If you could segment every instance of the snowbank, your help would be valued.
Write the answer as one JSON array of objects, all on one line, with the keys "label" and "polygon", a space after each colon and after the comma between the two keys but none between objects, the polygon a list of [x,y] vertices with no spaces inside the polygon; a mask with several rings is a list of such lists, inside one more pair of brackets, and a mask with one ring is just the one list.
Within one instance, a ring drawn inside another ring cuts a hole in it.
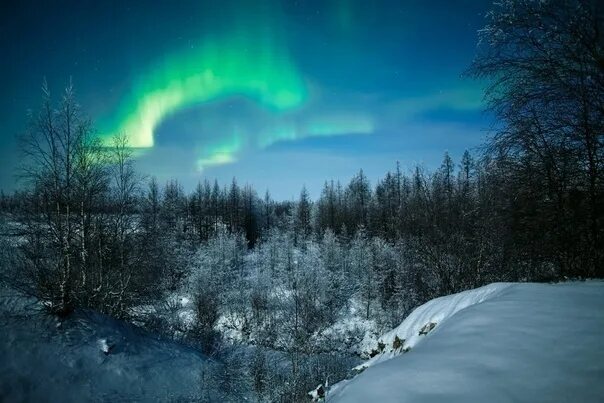
[{"label": "snowbank", "polygon": [[366,352],[367,356],[374,355],[371,359],[355,368],[359,371],[383,361],[387,360],[408,351],[422,341],[445,321],[459,311],[468,307],[482,302],[497,295],[503,290],[509,287],[509,283],[494,283],[489,285],[459,293],[434,299],[415,309],[399,326],[380,337],[378,343],[372,345]]},{"label": "snowbank", "polygon": [[[329,402],[364,402],[368,401],[391,402],[532,402],[536,401],[559,402],[600,402],[604,394],[604,282],[593,281],[551,285],[543,284],[494,284],[474,290],[433,300],[418,308],[397,328],[383,336],[384,344],[393,342],[396,336],[406,341],[402,345],[411,347],[408,353],[401,355],[391,349],[375,357],[367,364],[368,368],[352,380],[340,382],[329,391]],[[420,336],[419,331],[428,323],[437,323],[427,335]]]}]

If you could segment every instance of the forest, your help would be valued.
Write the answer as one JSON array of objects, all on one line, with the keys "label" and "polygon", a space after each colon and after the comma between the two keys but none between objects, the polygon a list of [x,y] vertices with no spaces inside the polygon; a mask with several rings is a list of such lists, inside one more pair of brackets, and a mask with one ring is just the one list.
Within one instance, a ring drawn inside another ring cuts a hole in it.
[{"label": "forest", "polygon": [[480,149],[465,152],[457,162],[445,151],[440,167],[431,170],[421,166],[404,170],[398,162],[373,184],[361,169],[346,183],[328,177],[316,201],[302,185],[297,201],[274,200],[269,193],[238,182],[222,183],[202,178],[196,188],[188,191],[175,179],[162,183],[136,170],[136,150],[129,147],[126,134],[117,134],[109,145],[97,140],[92,123],[79,106],[71,83],[57,101],[44,84],[41,108],[30,116],[30,127],[21,139],[20,191],[0,196],[3,237],[1,241],[2,283],[40,301],[47,314],[64,318],[79,310],[92,310],[128,322],[169,339],[184,343],[226,364],[219,386],[235,400],[251,393],[259,401],[300,401],[320,382],[344,379],[363,353],[362,344],[367,332],[381,333],[398,325],[414,308],[434,298],[497,282],[546,282],[604,277],[604,45],[601,20],[587,1],[543,2],[517,0],[500,2],[489,14],[480,35],[479,51],[465,75],[490,82],[485,97],[494,120],[492,134]]}]

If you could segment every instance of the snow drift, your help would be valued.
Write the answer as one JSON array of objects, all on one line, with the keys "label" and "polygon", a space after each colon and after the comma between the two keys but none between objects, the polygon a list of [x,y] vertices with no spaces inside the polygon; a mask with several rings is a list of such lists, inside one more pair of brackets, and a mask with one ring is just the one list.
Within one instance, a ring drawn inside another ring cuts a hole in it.
[{"label": "snow drift", "polygon": [[329,400],[336,402],[364,402],[369,401],[392,402],[462,402],[479,401],[502,402],[567,401],[598,402],[604,397],[604,338],[604,282],[594,281],[557,284],[492,284],[478,289],[436,299],[417,308],[400,326],[381,337],[382,351],[359,367],[368,368],[353,379],[336,384],[329,392]]},{"label": "snow drift", "polygon": [[355,368],[359,371],[409,351],[419,343],[424,340],[427,335],[460,310],[484,301],[496,295],[510,285],[505,283],[495,283],[480,288],[434,299],[415,309],[399,326],[380,337],[378,343],[370,347],[366,354],[373,355],[371,359]]}]

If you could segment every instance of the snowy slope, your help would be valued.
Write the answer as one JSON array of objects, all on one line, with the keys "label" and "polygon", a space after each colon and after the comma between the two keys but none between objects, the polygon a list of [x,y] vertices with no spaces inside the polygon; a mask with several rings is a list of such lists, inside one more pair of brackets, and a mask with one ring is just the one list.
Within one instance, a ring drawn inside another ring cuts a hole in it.
[{"label": "snowy slope", "polygon": [[40,313],[35,303],[18,296],[11,297],[4,294],[0,300],[0,401],[72,402],[91,401],[189,401],[200,396],[212,396],[216,393],[208,383],[215,371],[216,364],[187,347],[153,337],[127,324],[98,314],[87,312],[77,312],[61,324],[53,317]]},{"label": "snowy slope", "polygon": [[[396,334],[410,349],[405,355],[388,348],[367,363],[368,368],[351,380],[334,385],[328,396],[328,401],[339,402],[484,402],[598,402],[604,400],[604,288],[604,282],[595,281],[558,284],[494,284],[474,290],[433,300],[418,308],[396,329],[383,336],[384,344],[391,346]],[[419,330],[429,322],[437,323],[435,327],[425,335],[419,336]]]},{"label": "snowy slope", "polygon": [[[452,316],[459,311],[472,305],[480,303],[496,295],[511,285],[506,283],[495,283],[486,286],[452,295],[434,299],[415,309],[399,326],[383,335],[379,338],[378,342],[368,347],[367,356],[373,351],[381,353],[355,368],[361,370],[392,358],[410,350],[427,338],[426,336]],[[378,343],[383,344],[381,349]]]}]

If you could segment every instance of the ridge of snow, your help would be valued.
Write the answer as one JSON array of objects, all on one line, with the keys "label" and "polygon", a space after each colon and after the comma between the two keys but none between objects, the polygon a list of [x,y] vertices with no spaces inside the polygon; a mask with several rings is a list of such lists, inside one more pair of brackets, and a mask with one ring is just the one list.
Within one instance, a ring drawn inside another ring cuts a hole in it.
[{"label": "ridge of snow", "polygon": [[[493,403],[530,402],[601,402],[604,395],[604,339],[604,280],[551,284],[519,283],[509,284],[494,294],[487,294],[483,302],[470,305],[444,320],[408,353],[377,362],[352,379],[339,382],[328,391],[328,401],[349,403],[370,401],[389,402],[489,402]],[[429,314],[424,306],[417,309],[426,314],[425,320],[437,319]],[[436,304],[434,300],[425,305],[429,307]],[[444,302],[456,296],[444,297]]]},{"label": "ridge of snow", "polygon": [[[511,285],[511,283],[493,283],[482,287],[433,299],[415,309],[399,326],[381,336],[378,342],[384,344],[384,349],[376,355],[365,362],[354,368],[354,370],[360,371],[379,363],[393,358],[412,348],[435,332],[441,324],[461,310],[489,299],[497,295]],[[425,335],[420,335],[420,330],[431,323],[436,325]],[[401,343],[397,349],[394,345],[397,336]],[[379,351],[377,346],[373,344],[370,348]]]}]

